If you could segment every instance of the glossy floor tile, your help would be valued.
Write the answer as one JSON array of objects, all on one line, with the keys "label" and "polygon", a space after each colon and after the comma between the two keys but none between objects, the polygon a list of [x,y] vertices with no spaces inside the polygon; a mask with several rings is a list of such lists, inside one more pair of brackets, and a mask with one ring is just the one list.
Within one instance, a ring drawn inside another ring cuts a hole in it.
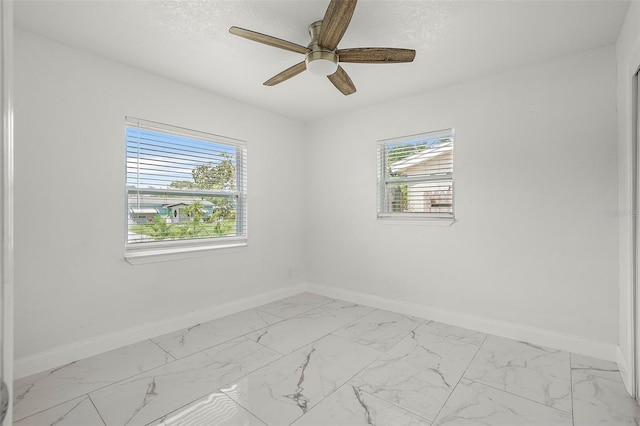
[{"label": "glossy floor tile", "polygon": [[104,425],[103,421],[88,396],[85,396],[66,402],[15,423],[16,426],[36,426],[47,425],[70,426]]},{"label": "glossy floor tile", "polygon": [[474,382],[468,379],[462,379],[432,426],[459,425],[525,426],[572,426],[572,419],[570,414],[497,389],[483,384]]},{"label": "glossy floor tile", "polygon": [[283,318],[257,309],[252,309],[197,325],[152,339],[157,345],[176,358],[181,358],[236,338],[243,335],[263,328],[283,320]]},{"label": "glossy floor tile", "polygon": [[221,387],[235,382],[244,376],[278,358],[278,354],[243,337],[234,340],[133,377],[103,389],[89,394],[107,425],[146,424],[161,417],[169,411],[173,411],[184,405],[202,397]]},{"label": "glossy floor tile", "polygon": [[324,336],[352,322],[373,311],[374,308],[353,304],[341,301],[333,301],[322,306],[280,322],[246,336],[250,339],[282,354],[287,354]]},{"label": "glossy floor tile", "polygon": [[231,389],[221,389],[262,420],[271,425],[287,425],[306,413],[379,356],[381,352],[371,348],[348,341],[340,337],[329,335],[292,353],[273,363],[250,374],[245,378],[235,382]]},{"label": "glossy floor tile", "polygon": [[629,396],[625,389],[616,364],[612,362],[604,361],[578,355],[572,354],[571,359],[573,394],[573,413],[577,424],[606,426],[635,425],[640,424],[640,408],[635,400]]},{"label": "glossy floor tile", "polygon": [[134,375],[166,364],[173,358],[150,341],[142,342],[79,361],[48,371],[40,373],[15,381],[14,386],[14,419],[20,419],[40,411],[44,408],[51,407],[113,384]]},{"label": "glossy floor tile", "polygon": [[164,416],[160,419],[150,424],[150,426],[172,426],[205,425],[232,426],[242,425],[243,426],[262,426],[266,425],[222,392],[213,392],[204,397]]},{"label": "glossy floor tile", "polygon": [[430,334],[428,326],[424,325],[416,329],[349,382],[359,390],[373,395],[423,417],[429,420],[433,420],[451,393],[480,347],[477,345]]},{"label": "glossy floor tile", "polygon": [[421,319],[407,316],[400,314],[382,310],[376,310],[370,313],[333,333],[333,334],[366,346],[383,351],[387,351],[401,340],[417,327],[425,321]]},{"label": "glossy floor tile", "polygon": [[289,318],[322,306],[333,301],[334,300],[323,296],[310,293],[302,293],[274,302],[260,306],[256,309],[284,318]]},{"label": "glossy floor tile", "polygon": [[15,381],[14,419],[17,426],[38,425],[77,426],[142,425],[200,426],[205,425],[302,426],[381,425],[386,426],[433,425],[545,426],[640,425],[640,407],[626,392],[615,363],[608,362],[448,325],[307,293],[302,294],[148,340]]},{"label": "glossy floor tile", "polygon": [[373,425],[416,426],[430,426],[429,421],[399,407],[359,390],[351,385],[344,385],[314,408],[310,412],[292,424],[296,426],[341,425],[360,425],[364,426]]},{"label": "glossy floor tile", "polygon": [[477,356],[464,376],[473,380],[511,393],[571,413],[571,403],[570,354],[562,351],[494,336],[488,336]]}]

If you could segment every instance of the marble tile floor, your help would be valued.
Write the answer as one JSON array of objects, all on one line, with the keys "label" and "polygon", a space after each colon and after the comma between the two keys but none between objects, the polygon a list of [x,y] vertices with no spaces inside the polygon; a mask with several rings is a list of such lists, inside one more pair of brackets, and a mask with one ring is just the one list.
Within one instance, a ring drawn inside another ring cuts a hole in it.
[{"label": "marble tile floor", "polygon": [[69,425],[85,426],[102,425],[269,425],[318,426],[361,425],[397,426],[420,425],[589,426],[640,425],[640,408],[625,390],[615,363],[604,361],[417,318],[311,294],[305,293],[112,351],[17,380],[14,385],[14,425]]}]

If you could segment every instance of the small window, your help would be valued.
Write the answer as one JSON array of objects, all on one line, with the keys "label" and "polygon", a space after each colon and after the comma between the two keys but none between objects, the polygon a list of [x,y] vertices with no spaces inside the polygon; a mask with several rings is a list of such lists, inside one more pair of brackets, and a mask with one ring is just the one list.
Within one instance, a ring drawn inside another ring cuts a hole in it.
[{"label": "small window", "polygon": [[126,173],[127,213],[126,258],[241,245],[246,245],[247,239],[246,148],[245,142],[183,128],[126,117]]},{"label": "small window", "polygon": [[453,203],[454,199],[453,184],[453,156],[454,134],[453,128],[442,131],[433,132],[381,141],[378,144],[378,218],[396,217],[401,218],[438,218],[453,219],[454,215]]}]

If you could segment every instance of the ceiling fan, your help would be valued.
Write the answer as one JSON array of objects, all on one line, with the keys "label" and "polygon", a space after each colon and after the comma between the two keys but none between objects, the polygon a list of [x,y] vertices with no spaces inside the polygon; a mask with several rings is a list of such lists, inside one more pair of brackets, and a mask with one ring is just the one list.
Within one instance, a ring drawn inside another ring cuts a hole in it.
[{"label": "ceiling fan", "polygon": [[305,60],[281,72],[262,84],[269,86],[273,86],[289,79],[308,69],[315,74],[326,75],[336,88],[346,96],[356,92],[355,86],[346,72],[338,63],[397,63],[412,62],[415,56],[415,50],[396,48],[358,48],[336,49],[346,30],[354,12],[357,0],[331,0],[324,16],[323,20],[312,23],[308,29],[312,40],[307,47],[274,37],[234,26],[229,29],[229,33],[254,41],[305,55]]}]

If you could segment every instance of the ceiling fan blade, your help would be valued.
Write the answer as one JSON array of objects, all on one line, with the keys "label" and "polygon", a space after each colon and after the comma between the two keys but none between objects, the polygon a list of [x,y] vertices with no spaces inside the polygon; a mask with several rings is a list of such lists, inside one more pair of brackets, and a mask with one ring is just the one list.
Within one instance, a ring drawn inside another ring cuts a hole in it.
[{"label": "ceiling fan blade", "polygon": [[318,41],[318,45],[323,48],[330,50],[334,50],[343,36],[350,22],[356,6],[357,0],[331,0],[323,19]]},{"label": "ceiling fan blade", "polygon": [[348,75],[342,67],[338,66],[338,68],[335,73],[328,76],[329,79],[337,89],[345,95],[349,95],[356,92],[356,88],[352,81]]},{"label": "ceiling fan blade", "polygon": [[267,86],[273,86],[289,79],[297,75],[306,70],[306,63],[303,61],[281,72],[270,79],[262,83]]},{"label": "ceiling fan blade", "polygon": [[339,57],[339,62],[356,63],[400,63],[411,62],[414,60],[416,52],[412,49],[390,48],[352,48],[348,49],[340,49],[336,51]]},{"label": "ceiling fan blade", "polygon": [[303,54],[307,53],[311,50],[306,47],[284,40],[249,30],[233,26],[229,30],[229,32],[234,35],[239,36],[254,41],[275,47]]}]

